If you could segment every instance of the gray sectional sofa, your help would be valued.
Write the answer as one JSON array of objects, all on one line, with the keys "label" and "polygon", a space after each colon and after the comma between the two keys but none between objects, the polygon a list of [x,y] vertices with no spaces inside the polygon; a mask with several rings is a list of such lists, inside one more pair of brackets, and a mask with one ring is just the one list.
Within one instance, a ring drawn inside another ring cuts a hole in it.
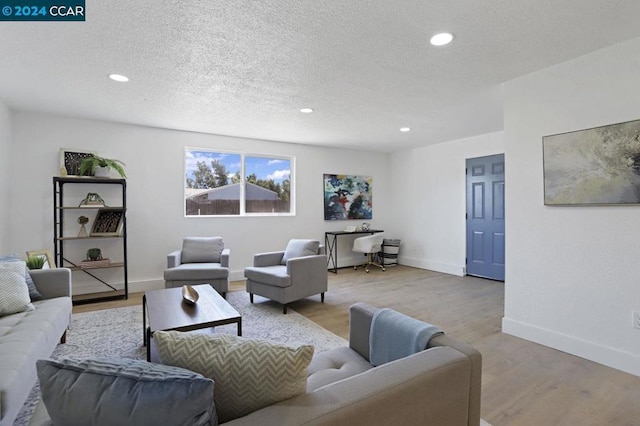
[{"label": "gray sectional sofa", "polygon": [[36,360],[50,357],[57,344],[64,340],[70,321],[72,309],[71,294],[71,271],[66,268],[30,271],[33,280],[43,299],[33,302],[35,310],[0,317],[0,426],[8,426],[12,425],[36,381]]},{"label": "gray sectional sofa", "polygon": [[345,425],[354,426],[385,425],[421,426],[436,425],[459,426],[478,426],[480,422],[480,405],[482,358],[480,353],[470,346],[445,335],[440,335],[431,339],[426,350],[407,357],[376,367],[369,364],[369,336],[372,318],[377,308],[359,302],[350,308],[350,338],[349,347],[338,348],[315,355],[309,367],[309,374],[306,393],[259,410],[224,424],[232,426],[255,425],[284,426],[313,425]]},{"label": "gray sectional sofa", "polygon": [[[464,426],[478,426],[480,422],[480,407],[482,356],[475,349],[446,335],[437,335],[430,340],[426,349],[412,355],[374,367],[369,362],[369,338],[372,320],[377,308],[359,302],[350,308],[350,339],[349,346],[334,349],[315,355],[308,369],[307,392],[276,404],[263,408],[243,417],[224,423],[230,426],[259,426],[340,425],[359,426],[380,425],[427,426],[431,425]],[[52,425],[46,410],[41,400],[29,425],[39,426]]]}]

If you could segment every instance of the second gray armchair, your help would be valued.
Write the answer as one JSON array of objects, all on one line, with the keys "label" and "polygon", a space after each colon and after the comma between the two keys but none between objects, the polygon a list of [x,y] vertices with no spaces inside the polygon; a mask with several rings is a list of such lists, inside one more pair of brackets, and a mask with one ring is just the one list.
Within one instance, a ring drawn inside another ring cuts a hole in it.
[{"label": "second gray armchair", "polygon": [[244,273],[246,280],[246,290],[250,295],[251,304],[255,294],[265,297],[283,304],[283,313],[287,313],[287,304],[316,294],[321,294],[321,302],[324,302],[324,295],[328,287],[327,259],[324,246],[320,246],[318,240],[292,239],[284,251],[262,253],[254,255],[253,267],[245,268]]},{"label": "second gray armchair", "polygon": [[190,237],[184,239],[182,249],[174,251],[167,256],[167,268],[164,272],[165,288],[208,283],[225,298],[229,287],[229,262],[230,250],[225,248],[222,237]]}]

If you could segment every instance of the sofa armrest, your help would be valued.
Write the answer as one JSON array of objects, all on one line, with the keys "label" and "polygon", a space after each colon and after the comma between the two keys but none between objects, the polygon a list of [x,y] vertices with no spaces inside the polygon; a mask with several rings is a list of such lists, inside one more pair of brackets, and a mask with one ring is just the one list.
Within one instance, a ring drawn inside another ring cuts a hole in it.
[{"label": "sofa armrest", "polygon": [[468,358],[452,348],[444,347],[421,352],[383,365],[343,380],[327,385],[316,390],[267,407],[224,424],[229,426],[254,425],[333,425],[340,424],[357,426],[372,425],[433,425],[462,426],[468,423],[469,374],[470,366]]},{"label": "sofa armrest", "polygon": [[261,267],[279,265],[284,255],[284,251],[279,251],[275,252],[271,252],[255,254],[254,258],[253,267]]},{"label": "sofa armrest", "polygon": [[45,300],[58,297],[71,297],[72,292],[71,281],[71,270],[68,268],[56,268],[50,269],[30,270],[29,272],[37,289]]},{"label": "sofa armrest", "polygon": [[373,315],[380,309],[365,303],[356,303],[350,307],[349,340],[349,347],[358,353],[369,362],[370,360],[370,332]]},{"label": "sofa armrest", "polygon": [[222,250],[221,256],[220,263],[222,267],[229,267],[230,249],[226,248]]},{"label": "sofa armrest", "polygon": [[471,364],[470,379],[469,412],[469,425],[478,425],[481,417],[481,390],[482,368],[482,358],[481,353],[469,345],[463,342],[457,340],[444,334],[434,337],[429,341],[428,348],[445,346],[453,348],[462,353],[469,358]]},{"label": "sofa armrest", "polygon": [[173,268],[179,266],[181,263],[181,250],[177,250],[167,255],[167,267],[169,268]]}]

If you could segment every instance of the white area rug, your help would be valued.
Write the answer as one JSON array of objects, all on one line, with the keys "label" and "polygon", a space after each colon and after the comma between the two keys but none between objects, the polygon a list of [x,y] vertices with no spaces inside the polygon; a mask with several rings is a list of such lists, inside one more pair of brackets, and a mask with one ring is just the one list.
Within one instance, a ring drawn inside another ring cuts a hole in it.
[{"label": "white area rug", "polygon": [[[142,359],[146,358],[146,349],[143,345],[142,306],[118,308],[73,315],[70,328],[67,334],[67,343],[58,345],[50,358],[56,359],[65,358],[112,357]],[[255,304],[250,304],[247,292],[229,292],[226,299],[242,316],[242,327],[243,337],[263,338],[294,346],[309,344],[314,345],[316,353],[325,351],[331,348],[348,345],[347,341],[321,327],[289,308],[287,315],[282,314],[282,305],[254,295]],[[26,426],[39,398],[39,389],[36,385],[13,426]],[[231,324],[215,328],[217,332],[221,332],[235,335],[237,331],[237,324]]]}]

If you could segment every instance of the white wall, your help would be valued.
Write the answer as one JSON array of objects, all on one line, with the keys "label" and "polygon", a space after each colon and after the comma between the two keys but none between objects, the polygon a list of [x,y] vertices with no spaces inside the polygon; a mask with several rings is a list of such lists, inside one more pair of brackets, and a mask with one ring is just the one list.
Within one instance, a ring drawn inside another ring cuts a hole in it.
[{"label": "white wall", "polygon": [[[105,157],[120,159],[126,163],[128,191],[128,216],[129,282],[133,291],[159,285],[165,267],[167,253],[180,247],[184,236],[221,235],[232,252],[231,261],[232,279],[242,279],[244,266],[251,265],[253,253],[283,249],[290,238],[315,238],[324,241],[324,231],[342,229],[347,225],[361,222],[323,221],[323,173],[341,173],[374,176],[374,211],[373,226],[384,227],[389,221],[388,155],[384,154],[322,148],[169,130],[61,117],[36,113],[16,112],[14,116],[13,155],[17,158],[29,158],[29,169],[20,161],[11,162],[10,183],[17,197],[12,205],[9,219],[14,230],[11,246],[19,253],[29,249],[49,248],[53,251],[52,176],[59,174],[59,148],[89,149]],[[296,157],[297,215],[293,217],[184,218],[183,210],[184,146],[272,154],[292,155]],[[353,254],[346,249],[343,264]],[[341,247],[351,246],[341,240]]]},{"label": "white wall", "polygon": [[423,147],[391,154],[391,179],[393,191],[393,209],[387,234],[390,238],[402,238],[399,260],[401,264],[464,276],[465,264],[466,238],[465,233],[466,188],[465,167],[467,158],[471,158],[504,153],[503,132],[489,134]]},{"label": "white wall", "polygon": [[640,206],[564,207],[547,207],[543,205],[542,136],[640,119],[640,83],[639,38],[579,58],[517,79],[505,85],[505,131],[507,174],[506,199],[507,218],[506,239],[506,301],[503,331],[543,344],[640,376],[640,330],[632,329],[631,310],[640,311],[640,264],[639,260]]},{"label": "white wall", "polygon": [[9,208],[7,208],[10,204],[10,199],[9,182],[10,172],[9,168],[11,155],[11,140],[12,136],[11,113],[9,109],[0,101],[0,255],[13,253],[10,243]]}]

